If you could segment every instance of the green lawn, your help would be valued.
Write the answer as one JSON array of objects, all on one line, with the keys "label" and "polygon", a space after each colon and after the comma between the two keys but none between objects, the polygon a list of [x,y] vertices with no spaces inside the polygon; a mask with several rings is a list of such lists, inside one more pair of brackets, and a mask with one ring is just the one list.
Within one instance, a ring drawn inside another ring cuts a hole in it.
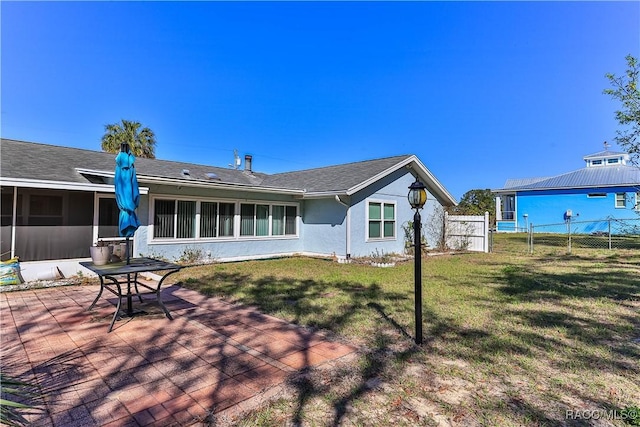
[{"label": "green lawn", "polygon": [[[424,345],[413,345],[414,323],[413,262],[402,263],[391,269],[358,264],[340,264],[327,260],[296,258],[211,265],[184,269],[178,276],[185,287],[258,307],[265,312],[292,322],[327,330],[364,348],[359,358],[331,372],[312,370],[301,380],[291,382],[292,394],[284,396],[243,420],[244,425],[280,425],[287,423],[310,425],[437,425],[445,420],[453,425],[575,425],[565,417],[568,410],[623,411],[640,405],[640,252],[595,252],[581,255],[463,254],[426,257],[423,261]],[[624,420],[611,420],[612,425],[626,425]],[[589,420],[596,425],[605,425],[602,420]]]}]

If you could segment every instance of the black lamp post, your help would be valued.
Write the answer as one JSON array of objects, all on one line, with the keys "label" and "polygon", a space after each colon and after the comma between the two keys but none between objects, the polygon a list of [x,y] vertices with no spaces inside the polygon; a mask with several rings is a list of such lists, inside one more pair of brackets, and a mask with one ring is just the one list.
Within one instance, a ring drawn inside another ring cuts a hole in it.
[{"label": "black lamp post", "polygon": [[427,198],[426,187],[416,176],[416,181],[409,186],[408,200],[411,206],[415,211],[413,224],[414,230],[414,275],[415,297],[415,341],[418,345],[422,344],[422,288],[421,257],[422,252],[421,243],[421,220],[420,211],[426,202]]}]

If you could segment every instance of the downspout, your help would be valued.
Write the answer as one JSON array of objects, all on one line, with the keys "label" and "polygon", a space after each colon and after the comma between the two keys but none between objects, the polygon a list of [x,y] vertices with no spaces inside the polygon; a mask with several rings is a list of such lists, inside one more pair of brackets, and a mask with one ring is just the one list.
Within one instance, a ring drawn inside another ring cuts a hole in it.
[{"label": "downspout", "polygon": [[338,195],[335,195],[335,200],[340,204],[346,207],[346,228],[346,251],[345,253],[346,259],[350,259],[351,254],[351,250],[350,227],[350,205],[342,201]]}]

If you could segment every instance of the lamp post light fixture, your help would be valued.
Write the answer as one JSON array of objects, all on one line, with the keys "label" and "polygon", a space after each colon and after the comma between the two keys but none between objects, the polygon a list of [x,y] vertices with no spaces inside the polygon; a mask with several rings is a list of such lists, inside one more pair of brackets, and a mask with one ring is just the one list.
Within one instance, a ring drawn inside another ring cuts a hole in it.
[{"label": "lamp post light fixture", "polygon": [[426,202],[427,198],[426,186],[416,177],[416,181],[409,186],[408,201],[411,206],[415,211],[413,223],[414,233],[414,281],[415,303],[415,343],[419,345],[422,344],[422,282],[421,263],[422,259],[421,230],[421,220],[420,211]]}]

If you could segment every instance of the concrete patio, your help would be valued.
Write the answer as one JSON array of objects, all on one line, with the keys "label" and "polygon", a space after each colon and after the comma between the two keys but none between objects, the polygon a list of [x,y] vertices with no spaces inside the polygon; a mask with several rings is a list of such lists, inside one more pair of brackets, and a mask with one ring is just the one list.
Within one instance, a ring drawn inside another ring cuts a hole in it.
[{"label": "concrete patio", "polygon": [[218,298],[209,298],[176,285],[166,287],[162,292],[164,301],[175,320],[168,320],[152,302],[156,299],[148,296],[142,304],[135,300],[135,306],[148,312],[144,316],[117,320],[112,333],[106,333],[115,308],[116,297],[104,294],[93,311],[85,311],[100,290],[98,285],[69,286],[1,293],[0,297],[2,359],[3,371],[25,381],[36,382],[45,393],[43,405],[45,409],[27,416],[32,426],[179,426],[232,418],[263,403],[282,391],[287,380],[303,368],[330,364],[339,358],[355,354],[356,347],[333,341],[326,336],[261,313],[257,309],[228,303]]}]

